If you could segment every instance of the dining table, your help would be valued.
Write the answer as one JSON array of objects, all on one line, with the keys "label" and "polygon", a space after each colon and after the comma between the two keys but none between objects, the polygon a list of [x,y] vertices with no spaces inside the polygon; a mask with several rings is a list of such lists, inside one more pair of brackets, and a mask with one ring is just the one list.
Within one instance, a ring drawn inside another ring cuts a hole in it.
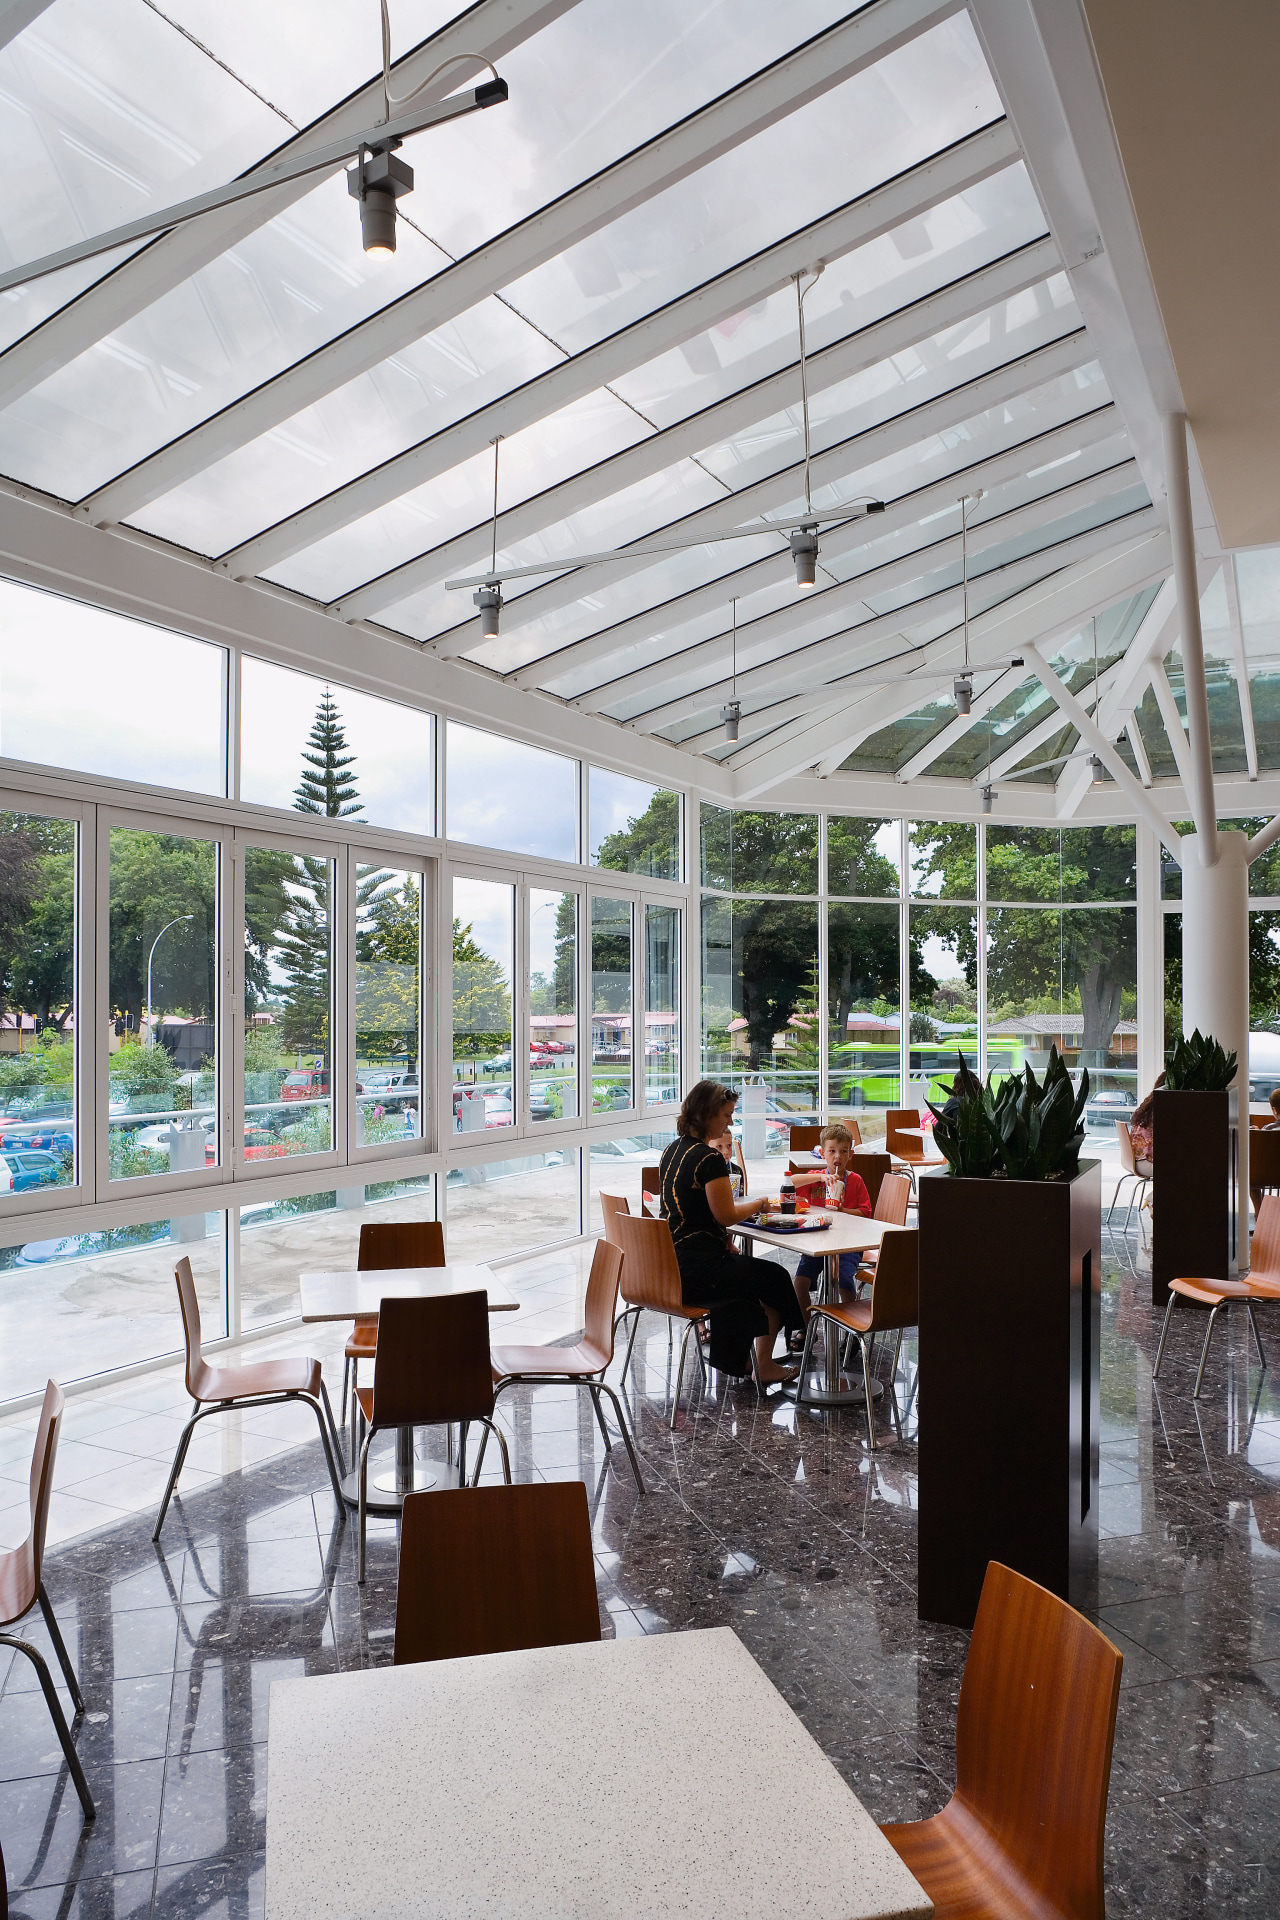
[{"label": "dining table", "polygon": [[[886,1233],[904,1230],[893,1224],[834,1209],[814,1208],[793,1216],[798,1220],[823,1221],[825,1226],[805,1230],[773,1229],[752,1219],[738,1221],[731,1230],[756,1242],[822,1258],[823,1270],[820,1297],[824,1305],[837,1304],[840,1298],[839,1267],[841,1253],[879,1248]],[[865,1405],[865,1393],[861,1382],[843,1373],[839,1354],[840,1342],[829,1322],[825,1329],[822,1373],[812,1373],[803,1383],[802,1403],[807,1407],[830,1408]],[[781,1390],[790,1396],[799,1393],[802,1383],[797,1382]],[[873,1397],[879,1398],[882,1391],[879,1382],[872,1382]]]},{"label": "dining table", "polygon": [[[928,1920],[934,1905],[844,1779],[731,1628],[721,1626],[279,1680],[269,1688],[264,1920],[669,1920],[670,1915],[715,1913],[730,1903],[738,1920]],[[705,1716],[691,1707],[714,1701],[714,1739],[709,1750]]]},{"label": "dining table", "polygon": [[[517,1311],[520,1302],[500,1285],[487,1265],[455,1263],[440,1266],[413,1268],[313,1271],[300,1274],[301,1319],[305,1323],[353,1321],[360,1316],[377,1315],[383,1297],[430,1299],[484,1290],[490,1313]],[[382,1515],[399,1513],[404,1495],[434,1487],[453,1473],[451,1428],[449,1432],[450,1458],[445,1461],[416,1461],[413,1427],[396,1428],[394,1469],[370,1478],[367,1496],[367,1511]],[[342,1495],[348,1506],[359,1506],[359,1477],[355,1452],[356,1422],[353,1380],[352,1443],[351,1469],[341,1481]]]}]

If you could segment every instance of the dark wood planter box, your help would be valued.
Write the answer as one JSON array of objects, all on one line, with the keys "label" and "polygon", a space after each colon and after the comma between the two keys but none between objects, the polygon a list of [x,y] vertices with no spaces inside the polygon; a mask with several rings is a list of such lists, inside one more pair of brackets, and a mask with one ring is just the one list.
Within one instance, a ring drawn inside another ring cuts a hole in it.
[{"label": "dark wood planter box", "polygon": [[1084,1162],[1072,1182],[974,1180],[929,1174],[919,1181],[920,1271],[919,1363],[920,1367],[918,1617],[971,1629],[988,1561],[998,1559],[1079,1608],[1097,1604],[1101,1173],[1098,1162]]},{"label": "dark wood planter box", "polygon": [[1167,1304],[1169,1280],[1179,1277],[1229,1278],[1230,1263],[1230,1131],[1232,1096],[1229,1090],[1172,1092],[1160,1089],[1154,1096],[1152,1161],[1153,1165],[1152,1302],[1162,1309]]}]

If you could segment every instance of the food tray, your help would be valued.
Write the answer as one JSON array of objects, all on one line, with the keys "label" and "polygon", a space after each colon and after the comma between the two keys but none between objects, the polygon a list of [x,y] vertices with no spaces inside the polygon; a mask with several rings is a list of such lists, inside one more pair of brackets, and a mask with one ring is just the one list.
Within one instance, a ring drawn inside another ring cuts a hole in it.
[{"label": "food tray", "polygon": [[770,1216],[767,1220],[761,1219],[757,1223],[762,1230],[781,1233],[812,1233],[828,1230],[832,1222],[822,1216],[800,1215],[802,1216]]}]

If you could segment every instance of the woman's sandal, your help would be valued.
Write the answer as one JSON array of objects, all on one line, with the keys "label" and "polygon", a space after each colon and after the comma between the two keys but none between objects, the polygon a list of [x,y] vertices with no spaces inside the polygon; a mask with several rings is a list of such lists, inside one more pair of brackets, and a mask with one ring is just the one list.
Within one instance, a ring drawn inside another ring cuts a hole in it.
[{"label": "woman's sandal", "polygon": [[803,1354],[806,1336],[806,1329],[790,1330],[787,1339],[787,1353],[798,1358]]}]

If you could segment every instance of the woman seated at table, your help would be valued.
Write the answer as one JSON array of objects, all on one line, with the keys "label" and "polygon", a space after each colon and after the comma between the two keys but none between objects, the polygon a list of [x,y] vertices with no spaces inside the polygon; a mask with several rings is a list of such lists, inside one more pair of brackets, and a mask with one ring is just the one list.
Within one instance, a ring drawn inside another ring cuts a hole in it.
[{"label": "woman seated at table", "polygon": [[[1269,1133],[1280,1130],[1280,1088],[1275,1088],[1269,1096],[1269,1104],[1273,1118],[1256,1131]],[[1260,1211],[1262,1200],[1265,1196],[1265,1188],[1251,1184],[1250,1192],[1255,1218]]]},{"label": "woman seated at table", "polygon": [[1165,1075],[1162,1071],[1155,1080],[1152,1090],[1136,1107],[1128,1123],[1130,1140],[1136,1172],[1144,1178],[1152,1175],[1153,1141],[1154,1093],[1162,1087],[1165,1081]]},{"label": "woman seated at table", "polygon": [[734,1252],[729,1245],[729,1230],[759,1212],[763,1200],[733,1200],[726,1159],[713,1143],[729,1128],[737,1096],[730,1088],[704,1079],[685,1098],[677,1124],[677,1139],[664,1150],[660,1165],[661,1209],[670,1226],[681,1277],[683,1302],[708,1308],[710,1362],[719,1370],[736,1377],[749,1375],[754,1341],[756,1378],[762,1386],[794,1379],[795,1369],[781,1367],[772,1355],[779,1329],[800,1330],[804,1322],[789,1276],[781,1265]]}]

